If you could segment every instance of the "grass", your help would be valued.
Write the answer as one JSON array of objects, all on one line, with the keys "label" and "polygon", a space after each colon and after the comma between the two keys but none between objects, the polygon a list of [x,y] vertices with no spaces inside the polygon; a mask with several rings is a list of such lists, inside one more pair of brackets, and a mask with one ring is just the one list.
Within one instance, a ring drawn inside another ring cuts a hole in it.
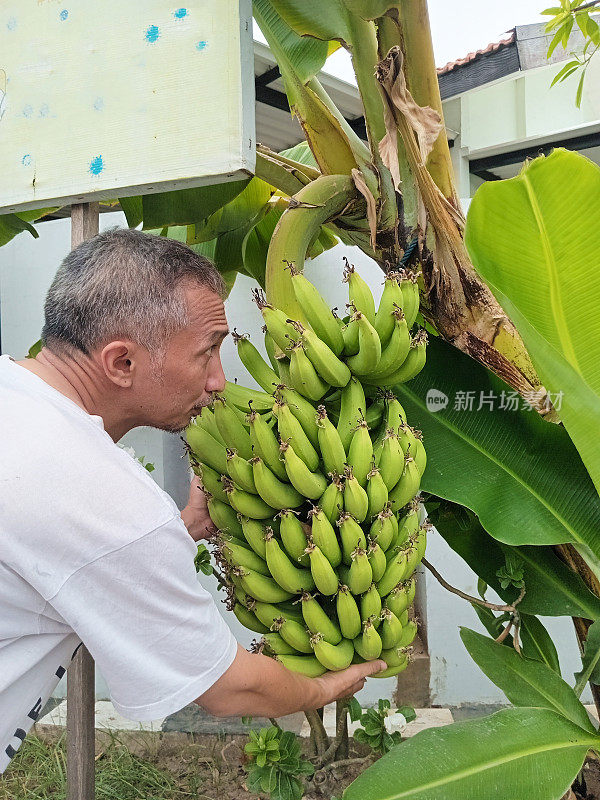
[{"label": "grass", "polygon": [[[136,738],[133,748],[131,740],[125,745],[115,733],[106,733],[96,757],[96,800],[179,800],[186,797],[213,799],[216,795],[213,777],[206,767],[213,758],[201,756],[205,749],[197,745],[179,746],[176,751],[159,756],[160,740],[155,737]],[[29,735],[0,781],[0,800],[63,800],[66,796],[66,742],[64,733],[58,738]],[[208,795],[203,791],[207,782]]]}]

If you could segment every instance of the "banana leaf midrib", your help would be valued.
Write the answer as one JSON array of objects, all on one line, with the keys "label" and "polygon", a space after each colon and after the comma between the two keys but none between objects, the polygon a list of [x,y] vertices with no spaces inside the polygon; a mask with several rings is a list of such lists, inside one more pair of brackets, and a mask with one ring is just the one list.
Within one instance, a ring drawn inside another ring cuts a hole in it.
[{"label": "banana leaf midrib", "polygon": [[527,172],[523,172],[523,178],[532,211],[538,230],[549,277],[549,289],[552,318],[555,322],[555,329],[564,352],[567,358],[573,367],[582,376],[581,371],[565,315],[563,304],[560,299],[560,287],[556,262],[541,210],[538,203],[533,186]]}]

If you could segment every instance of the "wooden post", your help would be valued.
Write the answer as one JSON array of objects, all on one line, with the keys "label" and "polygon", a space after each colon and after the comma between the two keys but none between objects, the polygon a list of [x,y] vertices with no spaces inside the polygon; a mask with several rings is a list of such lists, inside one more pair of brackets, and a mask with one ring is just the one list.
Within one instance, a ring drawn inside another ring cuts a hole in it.
[{"label": "wooden post", "polygon": [[[94,774],[95,766],[95,728],[94,724],[95,698],[95,674],[94,661],[86,648],[82,644],[67,671],[67,800],[95,800]],[[97,234],[99,229],[99,203],[84,203],[71,206],[71,240],[72,248]]]}]

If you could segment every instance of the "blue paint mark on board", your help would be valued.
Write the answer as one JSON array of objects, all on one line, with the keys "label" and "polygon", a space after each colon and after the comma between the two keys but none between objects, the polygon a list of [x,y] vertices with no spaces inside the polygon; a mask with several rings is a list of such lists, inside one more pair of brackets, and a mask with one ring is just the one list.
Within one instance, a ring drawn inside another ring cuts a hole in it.
[{"label": "blue paint mark on board", "polygon": [[16,29],[17,25],[17,21],[15,17],[11,17],[7,22],[6,26],[9,31],[13,31]]},{"label": "blue paint mark on board", "polygon": [[65,21],[68,18],[69,14],[68,10],[64,9],[60,11],[59,17],[61,21]]},{"label": "blue paint mark on board", "polygon": [[103,159],[101,155],[95,157],[91,160],[89,170],[92,175],[98,175],[102,172],[104,168],[104,164]]},{"label": "blue paint mark on board", "polygon": [[97,97],[94,102],[93,106],[96,111],[102,111],[104,108],[104,99],[101,97]]},{"label": "blue paint mark on board", "polygon": [[50,110],[48,104],[43,103],[39,111],[39,116],[42,117],[47,117],[49,114]]},{"label": "blue paint mark on board", "polygon": [[147,28],[145,35],[146,40],[150,43],[153,43],[157,41],[160,35],[159,29],[156,25],[152,25]]},{"label": "blue paint mark on board", "polygon": [[23,114],[26,118],[30,118],[32,116],[33,112],[33,107],[29,104],[23,107]]},{"label": "blue paint mark on board", "polygon": [[187,9],[182,7],[182,8],[177,9],[174,13],[174,17],[177,19],[182,19],[186,17],[188,13]]},{"label": "blue paint mark on board", "polygon": [[198,51],[202,51],[207,48],[208,42],[204,40],[203,40],[202,40],[197,43],[196,48]]},{"label": "blue paint mark on board", "polygon": [[30,154],[25,154],[22,158],[22,162],[21,162],[24,166],[28,166],[32,163],[32,158]]}]

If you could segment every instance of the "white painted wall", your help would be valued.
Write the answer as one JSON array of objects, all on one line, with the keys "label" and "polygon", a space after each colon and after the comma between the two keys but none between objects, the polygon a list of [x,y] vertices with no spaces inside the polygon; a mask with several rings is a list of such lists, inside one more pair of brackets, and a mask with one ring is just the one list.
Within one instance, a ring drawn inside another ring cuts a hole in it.
[{"label": "white painted wall", "polygon": [[[60,262],[70,249],[69,220],[59,220],[38,225],[39,239],[22,234],[0,250],[1,333],[3,350],[17,358],[23,357],[31,344],[39,338],[42,325],[45,293]],[[432,662],[432,702],[443,705],[467,703],[495,703],[503,701],[503,695],[480,671],[470,659],[461,644],[458,633],[461,625],[483,630],[469,604],[446,592],[427,574],[426,585],[429,646]],[[156,464],[155,479],[183,506],[187,494],[188,476],[176,436],[141,427],[131,432],[122,441]],[[341,283],[342,255],[347,255],[370,285],[377,301],[382,291],[382,275],[376,264],[359,250],[341,245],[306,264],[306,274],[319,288],[330,304],[343,310],[347,297],[346,287]],[[254,342],[260,345],[262,317],[250,299],[251,280],[240,275],[226,304],[229,325],[241,332],[250,333]],[[476,579],[459,557],[451,551],[439,535],[432,534],[428,550],[428,559],[441,570],[449,582],[472,594],[476,594]],[[579,667],[570,620],[551,620],[549,626],[560,648],[563,672],[568,681]],[[232,338],[227,338],[222,350],[225,371],[229,379],[236,377],[248,386],[256,385],[238,360]],[[359,697],[365,703],[383,696],[391,696],[396,684],[394,678],[369,682]],[[220,609],[238,640],[246,646],[253,637],[220,602]],[[100,229],[125,224],[123,214],[102,214],[100,221]],[[218,598],[215,579],[200,575],[200,582]],[[99,697],[107,697],[106,686],[100,675],[96,684]],[[64,694],[65,686],[61,683],[58,694]]]}]

